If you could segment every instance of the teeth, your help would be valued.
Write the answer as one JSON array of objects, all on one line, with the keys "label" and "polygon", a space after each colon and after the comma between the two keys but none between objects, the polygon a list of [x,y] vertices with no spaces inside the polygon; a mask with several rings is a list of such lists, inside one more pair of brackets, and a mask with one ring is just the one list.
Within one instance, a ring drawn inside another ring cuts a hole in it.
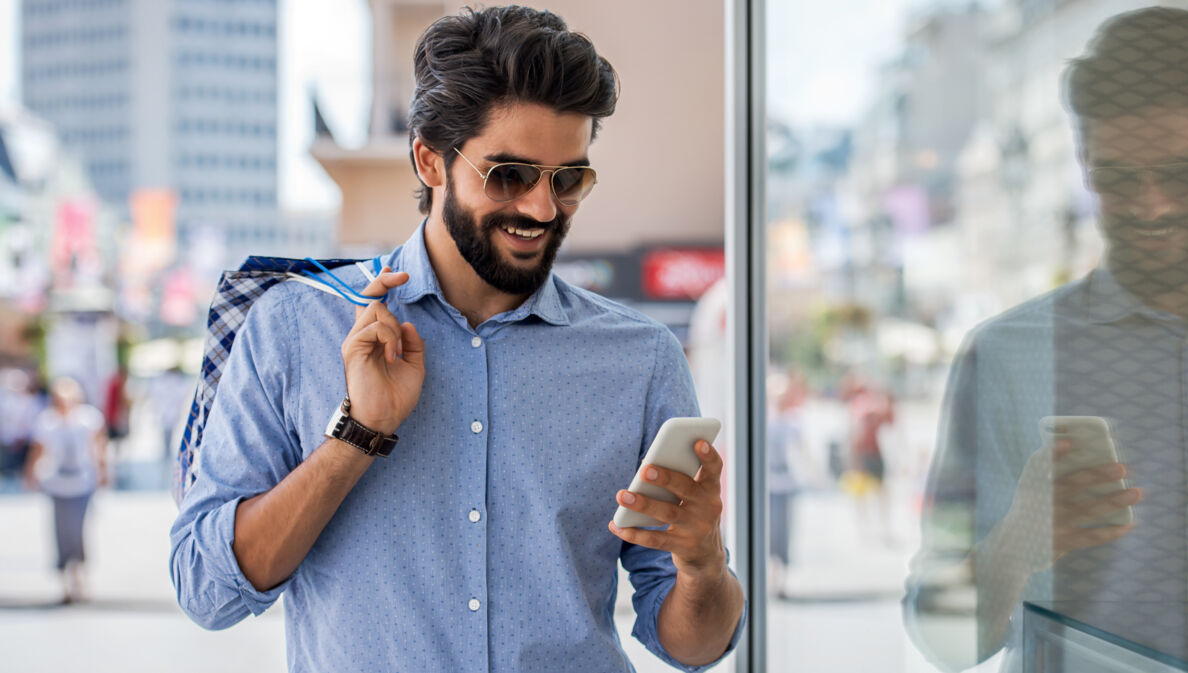
[{"label": "teeth", "polygon": [[533,229],[529,230],[525,229],[519,229],[508,226],[504,226],[503,229],[511,234],[528,239],[534,239],[542,235],[546,231],[543,229]]},{"label": "teeth", "polygon": [[1161,237],[1170,234],[1173,228],[1171,227],[1166,227],[1155,230],[1140,230],[1137,232],[1140,236],[1147,237]]}]

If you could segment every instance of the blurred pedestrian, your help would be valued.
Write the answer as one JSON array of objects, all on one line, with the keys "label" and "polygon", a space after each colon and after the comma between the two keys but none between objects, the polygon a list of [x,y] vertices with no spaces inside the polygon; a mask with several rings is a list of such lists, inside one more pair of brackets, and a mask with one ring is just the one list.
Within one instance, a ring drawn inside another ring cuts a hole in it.
[{"label": "blurred pedestrian", "polygon": [[27,456],[33,428],[33,420],[41,409],[37,399],[32,390],[33,381],[28,373],[20,369],[13,368],[0,371],[0,475],[8,475],[19,476]]},{"label": "blurred pedestrian", "polygon": [[792,564],[795,523],[794,501],[805,481],[805,475],[801,473],[805,458],[802,406],[807,396],[807,387],[803,376],[794,372],[774,390],[768,425],[767,476],[769,499],[769,548],[770,585],[778,596],[785,596],[787,573]]},{"label": "blurred pedestrian", "polygon": [[[884,486],[886,468],[880,437],[881,430],[895,421],[894,400],[890,394],[873,386],[854,374],[843,383],[842,396],[848,406],[850,417],[850,450],[847,468],[841,479],[842,489],[856,498],[858,516],[864,539],[880,538],[888,545],[892,542],[889,505]],[[877,501],[881,530],[872,529],[871,501]]]},{"label": "blurred pedestrian", "polygon": [[55,381],[51,388],[51,405],[35,418],[32,445],[25,471],[25,481],[31,487],[38,487],[52,498],[57,552],[57,567],[62,574],[64,601],[68,603],[85,599],[84,572],[84,523],[86,511],[92,495],[98,486],[106,484],[105,448],[107,439],[103,417],[99,410],[83,402],[83,390],[74,379],[62,378]]}]

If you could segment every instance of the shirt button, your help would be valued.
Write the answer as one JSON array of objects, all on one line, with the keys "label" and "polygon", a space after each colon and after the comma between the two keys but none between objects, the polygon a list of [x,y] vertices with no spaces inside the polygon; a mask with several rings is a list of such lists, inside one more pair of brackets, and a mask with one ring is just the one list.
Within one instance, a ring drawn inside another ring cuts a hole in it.
[{"label": "shirt button", "polygon": [[472,347],[479,348],[482,344],[482,340],[479,336],[474,336],[471,341]]},{"label": "shirt button", "polygon": [[475,612],[479,610],[481,606],[480,601],[476,598],[471,598],[468,604],[469,611]]},{"label": "shirt button", "polygon": [[473,433],[478,434],[482,432],[483,428],[483,424],[478,421],[474,421],[470,426]]},{"label": "shirt button", "polygon": [[479,511],[473,509],[469,512],[468,517],[470,522],[475,523],[479,522],[481,518],[481,515]]}]

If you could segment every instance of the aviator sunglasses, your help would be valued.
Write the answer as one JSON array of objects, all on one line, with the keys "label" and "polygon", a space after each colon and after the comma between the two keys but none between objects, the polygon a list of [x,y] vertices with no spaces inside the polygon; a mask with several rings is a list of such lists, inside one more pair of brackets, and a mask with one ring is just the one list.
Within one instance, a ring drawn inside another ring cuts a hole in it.
[{"label": "aviator sunglasses", "polygon": [[472,167],[484,181],[484,194],[493,201],[503,203],[515,200],[530,192],[538,183],[546,172],[551,174],[549,182],[553,195],[559,203],[565,206],[574,206],[587,196],[597,182],[596,170],[587,166],[550,166],[513,162],[495,164],[485,174],[458,149],[454,148],[458,155]]},{"label": "aviator sunglasses", "polygon": [[1172,163],[1167,164],[1144,166],[1134,166],[1114,165],[1094,167],[1088,171],[1092,190],[1100,194],[1132,199],[1141,196],[1149,184],[1157,188],[1167,197],[1179,201],[1188,197],[1188,163]]}]

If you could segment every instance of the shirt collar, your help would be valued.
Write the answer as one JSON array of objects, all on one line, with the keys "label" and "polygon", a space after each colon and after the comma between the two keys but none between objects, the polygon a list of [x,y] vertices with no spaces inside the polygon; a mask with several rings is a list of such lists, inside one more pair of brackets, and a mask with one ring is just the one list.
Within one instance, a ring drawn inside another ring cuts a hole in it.
[{"label": "shirt collar", "polygon": [[1170,313],[1148,306],[1123,287],[1104,264],[1090,273],[1086,299],[1087,319],[1091,322],[1102,324],[1117,322],[1136,314],[1152,319],[1164,321],[1179,321],[1178,317]]},{"label": "shirt collar", "polygon": [[[406,283],[395,289],[396,297],[401,303],[413,303],[428,295],[434,295],[444,304],[448,305],[428,255],[424,237],[427,220],[423,220],[408,240],[391,254],[385,262],[390,268],[407,272],[410,277]],[[570,319],[562,303],[558,286],[559,280],[551,272],[545,283],[518,307],[493,318],[499,322],[515,322],[534,315],[553,325],[570,325]]]}]

